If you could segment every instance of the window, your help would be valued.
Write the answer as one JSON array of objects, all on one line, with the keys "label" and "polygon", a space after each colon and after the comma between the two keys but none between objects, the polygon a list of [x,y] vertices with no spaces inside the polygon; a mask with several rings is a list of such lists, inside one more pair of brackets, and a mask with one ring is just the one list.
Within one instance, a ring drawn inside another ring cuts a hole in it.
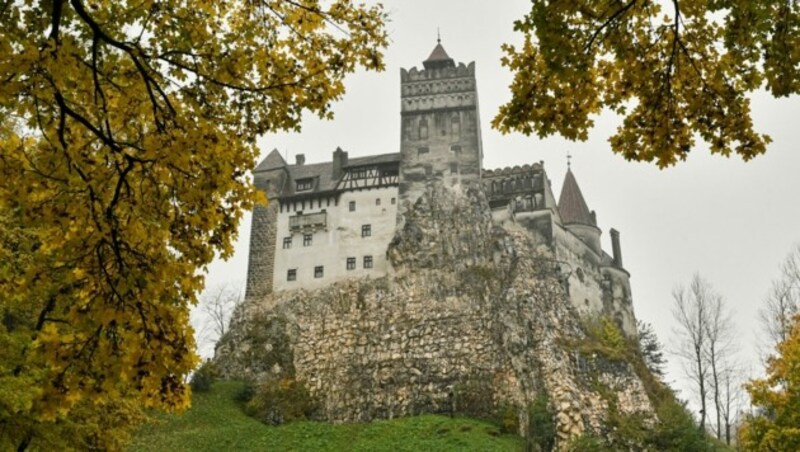
[{"label": "window", "polygon": [[371,256],[364,256],[363,259],[363,266],[365,269],[372,268],[373,268],[373,256],[369,255]]},{"label": "window", "polygon": [[292,244],[292,237],[286,237],[284,238],[283,239],[283,249],[287,249],[291,248]]},{"label": "window", "polygon": [[309,233],[303,235],[303,246],[305,247],[310,246],[312,245],[313,235]]},{"label": "window", "polygon": [[313,185],[313,178],[304,178],[306,179],[301,179],[297,180],[296,185],[297,186],[296,191],[301,191],[308,190],[312,189]]},{"label": "window", "polygon": [[354,270],[356,267],[356,258],[354,257],[348,257],[346,263],[346,269],[349,270]]},{"label": "window", "polygon": [[322,266],[316,266],[314,270],[314,278],[322,278],[324,275],[324,267]]},{"label": "window", "polygon": [[418,150],[418,157],[429,153],[429,148],[427,147],[419,147]]},{"label": "window", "polygon": [[452,152],[458,154],[460,153],[462,149],[460,145],[451,145],[450,150]]},{"label": "window", "polygon": [[289,269],[287,272],[287,281],[296,281],[297,271],[296,269]]},{"label": "window", "polygon": [[391,199],[391,204],[394,205],[396,204],[396,199],[397,198],[393,197]]},{"label": "window", "polygon": [[366,225],[362,225],[361,236],[363,237],[367,237],[371,236],[371,225],[367,224]]},{"label": "window", "polygon": [[458,164],[456,163],[450,163],[450,174],[457,174],[458,172]]},{"label": "window", "polygon": [[381,204],[381,200],[380,198],[376,198],[375,204],[376,206],[380,206]]},{"label": "window", "polygon": [[354,211],[356,210],[356,202],[354,201],[350,201],[349,204],[349,211],[353,212]]},{"label": "window", "polygon": [[419,124],[418,137],[418,139],[423,140],[428,139],[428,127],[426,119],[422,119]]},{"label": "window", "polygon": [[457,115],[452,118],[451,127],[451,134],[455,137],[456,137],[460,136],[461,132],[460,123],[460,119]]}]

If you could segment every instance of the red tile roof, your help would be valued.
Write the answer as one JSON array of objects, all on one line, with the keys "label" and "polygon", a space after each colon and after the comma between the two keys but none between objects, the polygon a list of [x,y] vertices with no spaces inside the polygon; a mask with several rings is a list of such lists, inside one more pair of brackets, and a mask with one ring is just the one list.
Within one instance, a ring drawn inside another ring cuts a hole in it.
[{"label": "red tile roof", "polygon": [[560,215],[564,224],[578,223],[592,226],[596,226],[596,222],[587,205],[571,169],[568,169],[563,183],[558,205]]}]

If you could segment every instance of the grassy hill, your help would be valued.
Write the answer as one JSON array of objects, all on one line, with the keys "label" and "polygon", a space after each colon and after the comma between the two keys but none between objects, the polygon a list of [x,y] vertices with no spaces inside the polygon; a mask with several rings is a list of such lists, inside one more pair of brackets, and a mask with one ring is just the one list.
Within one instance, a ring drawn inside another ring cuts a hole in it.
[{"label": "grassy hill", "polygon": [[514,435],[500,434],[498,427],[490,423],[464,418],[428,415],[362,424],[333,425],[319,422],[299,422],[277,427],[267,426],[245,415],[235,400],[235,396],[243,384],[234,382],[216,382],[211,392],[194,394],[192,408],[182,415],[160,415],[134,435],[130,451],[214,451],[229,450],[329,451],[520,451],[523,444],[522,440]]}]

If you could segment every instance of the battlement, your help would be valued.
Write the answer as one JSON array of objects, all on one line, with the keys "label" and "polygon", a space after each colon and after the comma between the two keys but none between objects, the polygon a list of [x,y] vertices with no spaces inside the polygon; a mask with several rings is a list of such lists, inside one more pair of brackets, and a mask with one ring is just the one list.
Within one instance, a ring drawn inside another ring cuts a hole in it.
[{"label": "battlement", "polygon": [[462,62],[455,66],[450,67],[427,69],[423,68],[419,69],[415,66],[409,69],[400,68],[401,78],[401,83],[424,82],[424,81],[439,80],[450,78],[454,78],[475,77],[475,61],[466,64]]}]

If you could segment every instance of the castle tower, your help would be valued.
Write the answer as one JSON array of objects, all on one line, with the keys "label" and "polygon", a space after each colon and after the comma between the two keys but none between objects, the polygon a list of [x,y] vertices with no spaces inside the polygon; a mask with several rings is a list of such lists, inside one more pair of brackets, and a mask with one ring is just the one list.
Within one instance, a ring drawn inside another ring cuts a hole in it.
[{"label": "castle tower", "polygon": [[481,171],[482,148],[474,62],[457,64],[448,55],[439,41],[427,60],[423,62],[424,69],[401,69],[401,159],[399,183],[400,208],[397,213],[401,215],[407,202],[413,204],[424,190],[428,181],[437,179],[444,181],[449,187],[479,180]]},{"label": "castle tower", "polygon": [[279,208],[279,203],[277,199],[289,177],[287,164],[278,150],[274,149],[254,170],[254,185],[266,195],[270,201],[267,206],[257,205],[253,211],[245,299],[260,298],[272,292],[273,288],[273,276],[275,260],[276,231]]},{"label": "castle tower", "polygon": [[593,250],[598,256],[602,255],[600,240],[601,231],[597,226],[596,216],[594,212],[589,210],[571,168],[567,169],[559,200],[558,207],[562,222],[565,228],[577,236]]}]

